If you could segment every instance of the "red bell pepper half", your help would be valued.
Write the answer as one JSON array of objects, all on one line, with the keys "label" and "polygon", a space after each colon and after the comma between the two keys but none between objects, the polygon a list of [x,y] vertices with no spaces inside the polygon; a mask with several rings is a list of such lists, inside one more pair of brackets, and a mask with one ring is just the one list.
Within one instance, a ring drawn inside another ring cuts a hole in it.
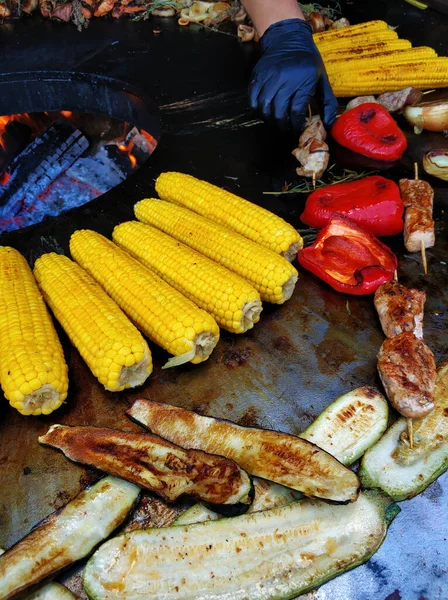
[{"label": "red bell pepper half", "polygon": [[300,250],[298,254],[298,261],[305,268],[327,283],[337,291],[354,295],[365,295],[373,293],[381,284],[392,280],[397,266],[397,258],[391,250],[370,233],[366,231],[353,221],[345,216],[334,214],[325,228],[320,231],[314,244]]},{"label": "red bell pepper half", "polygon": [[407,140],[391,115],[384,107],[376,103],[364,103],[342,114],[336,121],[331,130],[333,138],[341,145],[359,154],[384,161],[393,161],[399,159],[407,149]]},{"label": "red bell pepper half", "polygon": [[300,218],[303,223],[319,229],[325,226],[329,221],[333,213],[338,213],[350,218],[375,236],[383,236],[396,235],[403,230],[403,217],[404,206],[401,199],[399,187],[392,181],[380,176],[371,176],[352,182],[332,185],[315,191],[307,198],[304,211]]}]

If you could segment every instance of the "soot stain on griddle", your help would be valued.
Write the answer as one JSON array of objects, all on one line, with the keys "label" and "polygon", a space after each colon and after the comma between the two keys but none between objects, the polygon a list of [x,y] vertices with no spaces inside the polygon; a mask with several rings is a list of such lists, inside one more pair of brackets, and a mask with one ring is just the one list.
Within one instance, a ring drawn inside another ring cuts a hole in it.
[{"label": "soot stain on griddle", "polygon": [[255,427],[259,426],[259,418],[258,411],[256,407],[252,405],[248,407],[248,408],[239,421],[239,425],[247,427]]},{"label": "soot stain on griddle", "polygon": [[443,495],[443,491],[441,486],[439,482],[436,480],[433,484],[428,487],[423,493],[424,496],[429,500],[434,503],[438,504],[439,502],[439,498]]},{"label": "soot stain on griddle", "polygon": [[321,372],[325,374],[332,374],[338,371],[342,363],[352,363],[355,359],[355,355],[352,349],[346,346],[338,340],[330,339],[325,339],[317,345],[315,349],[315,353],[318,361]]},{"label": "soot stain on griddle", "polygon": [[278,350],[282,352],[289,352],[293,350],[294,348],[293,344],[291,343],[287,337],[282,335],[276,338],[273,343],[273,347]]},{"label": "soot stain on griddle", "polygon": [[401,600],[401,598],[402,598],[399,590],[395,590],[395,591],[388,595],[384,600]]},{"label": "soot stain on griddle", "polygon": [[251,355],[251,351],[248,347],[240,349],[234,347],[230,348],[223,353],[221,360],[224,364],[226,368],[230,369],[234,369],[246,365]]}]

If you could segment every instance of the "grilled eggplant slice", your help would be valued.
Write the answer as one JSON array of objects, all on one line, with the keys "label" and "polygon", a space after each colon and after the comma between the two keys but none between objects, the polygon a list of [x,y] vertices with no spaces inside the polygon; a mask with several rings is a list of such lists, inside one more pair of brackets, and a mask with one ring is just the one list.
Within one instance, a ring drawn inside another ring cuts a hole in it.
[{"label": "grilled eggplant slice", "polygon": [[155,435],[147,433],[133,433],[104,428],[88,427],[70,427],[62,425],[52,425],[46,434],[39,438],[39,442],[59,449],[71,460],[89,465],[132,482],[161,496],[164,500],[173,501],[183,494],[188,494],[200,500],[216,504],[243,505],[246,511],[251,502],[252,483],[249,476],[233,461],[221,456],[216,456],[197,450],[185,450]]},{"label": "grilled eggplant slice", "polygon": [[229,421],[201,416],[187,410],[147,400],[141,399],[136,401],[126,414],[152,431],[183,447],[194,447],[204,451],[219,454],[234,460],[251,475],[272,481],[301,492],[305,495],[337,502],[350,502],[357,498],[359,490],[359,481],[357,476],[328,453],[307,441],[291,435],[274,431],[243,427]]},{"label": "grilled eggplant slice", "polygon": [[399,509],[387,498],[374,492],[361,493],[356,502],[345,505],[333,505],[317,500],[302,499],[282,507],[228,519],[224,519],[185,526],[135,531],[112,539],[101,546],[89,561],[84,572],[84,587],[91,600],[149,600],[153,599],[212,600],[276,600],[293,598],[364,562],[378,549],[386,534],[388,524]]},{"label": "grilled eggplant slice", "polygon": [[387,428],[388,418],[388,403],[382,394],[374,388],[365,386],[356,389],[338,398],[325,409],[308,428],[301,433],[300,437],[314,443],[334,456],[345,465],[350,465],[363,455],[366,450],[376,443]]},{"label": "grilled eggplant slice", "polygon": [[56,582],[50,582],[37,590],[21,598],[21,600],[75,600],[75,596],[64,586]]},{"label": "grilled eggplant slice", "polygon": [[438,370],[438,377],[435,390],[435,409],[425,417],[413,421],[413,446],[411,450],[407,437],[407,419],[399,418],[379,441],[364,455],[361,465],[360,474],[363,485],[370,488],[379,488],[383,490],[396,500],[402,500],[413,497],[424,490],[427,486],[448,469],[448,362]]},{"label": "grilled eggplant slice", "polygon": [[20,541],[0,556],[0,600],[7,600],[26,588],[36,584],[76,561],[86,556],[117,527],[124,521],[137,499],[140,491],[138,487],[125,481],[112,477],[105,477],[91,487],[83,491],[64,507],[49,516]]}]

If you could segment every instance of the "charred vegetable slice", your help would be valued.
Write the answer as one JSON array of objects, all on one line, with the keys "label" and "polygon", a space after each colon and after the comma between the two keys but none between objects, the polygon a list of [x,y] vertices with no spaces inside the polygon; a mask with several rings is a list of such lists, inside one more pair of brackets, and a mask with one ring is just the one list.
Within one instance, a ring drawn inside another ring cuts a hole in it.
[{"label": "charred vegetable slice", "polygon": [[222,455],[234,460],[244,469],[251,474],[286,486],[311,496],[338,502],[354,501],[357,497],[359,489],[359,481],[356,475],[328,453],[307,441],[291,435],[274,431],[243,427],[228,421],[201,416],[187,410],[146,400],[137,400],[127,412],[128,416],[145,426],[152,431],[183,447],[195,447],[205,451]]},{"label": "charred vegetable slice", "polygon": [[387,427],[388,417],[388,405],[385,397],[374,388],[365,386],[356,389],[338,398],[325,409],[317,418],[300,436],[330,453],[345,465],[352,464],[381,437]]},{"label": "charred vegetable slice", "polygon": [[62,425],[53,425],[44,436],[39,437],[39,442],[60,449],[69,459],[89,465],[120,477],[155,492],[167,501],[173,501],[183,494],[188,494],[201,500],[217,504],[250,504],[252,487],[250,477],[235,462],[221,456],[216,456],[197,450],[185,450],[155,435],[126,432],[106,428],[86,427],[70,427]]},{"label": "charred vegetable slice", "polygon": [[365,455],[361,464],[360,474],[362,482],[365,487],[380,488],[396,500],[401,500],[415,496],[422,491],[448,468],[448,362],[438,370],[438,378],[435,391],[435,409],[425,417],[413,420],[414,442],[411,450],[407,437],[407,422],[406,418],[400,418],[385,434]]},{"label": "charred vegetable slice", "polygon": [[346,505],[330,505],[322,501],[305,499],[294,502],[282,507],[228,519],[160,529],[141,530],[117,537],[104,544],[89,561],[84,572],[84,586],[90,598],[96,600],[148,600],[152,599],[213,600],[269,600],[290,599],[365,561],[378,549],[386,534],[388,523],[397,513],[397,507],[383,496],[370,492],[361,494],[356,502]]},{"label": "charred vegetable slice", "polygon": [[75,600],[75,596],[64,586],[56,582],[50,582],[40,588],[36,591],[29,594],[22,598],[22,600]]},{"label": "charred vegetable slice", "polygon": [[[254,499],[247,512],[251,513],[274,508],[281,506],[298,499],[302,497],[300,493],[280,485],[260,479],[254,477],[253,481],[254,487]],[[174,521],[174,525],[185,525],[207,521],[220,519],[221,515],[207,507],[201,504],[195,504],[189,508]]]},{"label": "charred vegetable slice", "polygon": [[131,483],[111,477],[105,477],[90,488],[83,491],[64,507],[49,516],[20,541],[0,556],[0,600],[7,600],[26,588],[39,582],[63,568],[88,555],[98,543],[107,538],[116,527],[122,523],[135,503],[139,494],[139,488]]}]

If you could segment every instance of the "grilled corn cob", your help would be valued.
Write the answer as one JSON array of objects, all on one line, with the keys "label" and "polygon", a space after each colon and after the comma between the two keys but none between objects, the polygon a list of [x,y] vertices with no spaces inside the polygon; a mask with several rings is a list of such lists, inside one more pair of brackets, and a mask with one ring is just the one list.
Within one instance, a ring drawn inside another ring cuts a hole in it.
[{"label": "grilled corn cob", "polygon": [[236,273],[251,283],[259,292],[262,300],[278,304],[282,303],[291,297],[298,277],[297,271],[286,259],[271,251],[218,224],[187,209],[162,200],[152,199],[145,199],[135,205],[135,214],[137,219],[154,226]]},{"label": "grilled corn cob", "polygon": [[152,372],[151,355],[147,344],[139,332],[110,297],[105,293],[89,274],[67,257],[53,253],[41,255],[35,264],[34,273],[44,297],[73,344],[77,348],[94,375],[108,391],[119,391],[142,384]]},{"label": "grilled corn cob", "polygon": [[267,210],[216,186],[186,174],[171,172],[161,173],[156,182],[156,190],[161,198],[185,207],[199,214],[225,226],[285,257],[289,260],[293,260],[303,245],[301,237],[293,227],[278,216]]},{"label": "grilled corn cob", "polygon": [[335,95],[340,97],[382,93],[389,91],[396,91],[411,86],[421,89],[446,87],[448,83],[448,58],[441,58],[431,59],[421,63],[416,62],[404,63],[397,65],[388,65],[371,69],[361,69],[357,71],[341,71],[330,74],[329,78]]},{"label": "grilled corn cob", "polygon": [[349,71],[372,68],[383,65],[393,65],[408,62],[425,62],[429,59],[437,58],[437,54],[432,48],[426,47],[417,47],[412,49],[397,51],[389,51],[381,52],[367,56],[347,58],[343,61],[336,59],[330,59],[325,61],[325,65],[328,75],[342,70]]},{"label": "grilled corn cob", "polygon": [[381,42],[389,42],[398,40],[398,35],[395,31],[389,30],[382,31],[363,34],[358,34],[350,37],[340,38],[319,42],[317,44],[318,51],[324,54],[329,51],[334,51],[340,49],[349,49]]},{"label": "grilled corn cob", "polygon": [[18,251],[10,247],[0,247],[0,382],[5,396],[11,405],[24,415],[32,415],[49,414],[60,406],[67,396],[68,384],[68,371],[62,348],[53,324],[27,261]]},{"label": "grilled corn cob", "polygon": [[219,340],[219,328],[212,316],[199,308],[192,302],[109,240],[94,231],[80,230],[73,234],[70,241],[70,250],[73,257],[82,267],[86,269],[147,336],[175,356],[167,362],[166,367],[172,367],[188,362],[199,363],[207,359]]},{"label": "grilled corn cob", "polygon": [[157,229],[136,221],[119,224],[114,230],[113,238],[116,243],[205,311],[211,314],[220,326],[229,331],[236,333],[243,333],[252,327],[259,320],[262,307],[259,294],[253,286],[239,276]]},{"label": "grilled corn cob", "polygon": [[388,24],[384,21],[376,20],[366,22],[338,29],[329,30],[324,32],[317,33],[313,35],[315,43],[326,40],[331,40],[351,37],[354,35],[364,35],[373,32],[385,31],[389,29]]},{"label": "grilled corn cob", "polygon": [[383,52],[411,49],[413,44],[407,40],[398,39],[390,41],[379,42],[346,48],[338,49],[334,50],[330,49],[322,54],[325,63],[328,60],[339,60],[341,61],[357,57],[364,57]]}]

